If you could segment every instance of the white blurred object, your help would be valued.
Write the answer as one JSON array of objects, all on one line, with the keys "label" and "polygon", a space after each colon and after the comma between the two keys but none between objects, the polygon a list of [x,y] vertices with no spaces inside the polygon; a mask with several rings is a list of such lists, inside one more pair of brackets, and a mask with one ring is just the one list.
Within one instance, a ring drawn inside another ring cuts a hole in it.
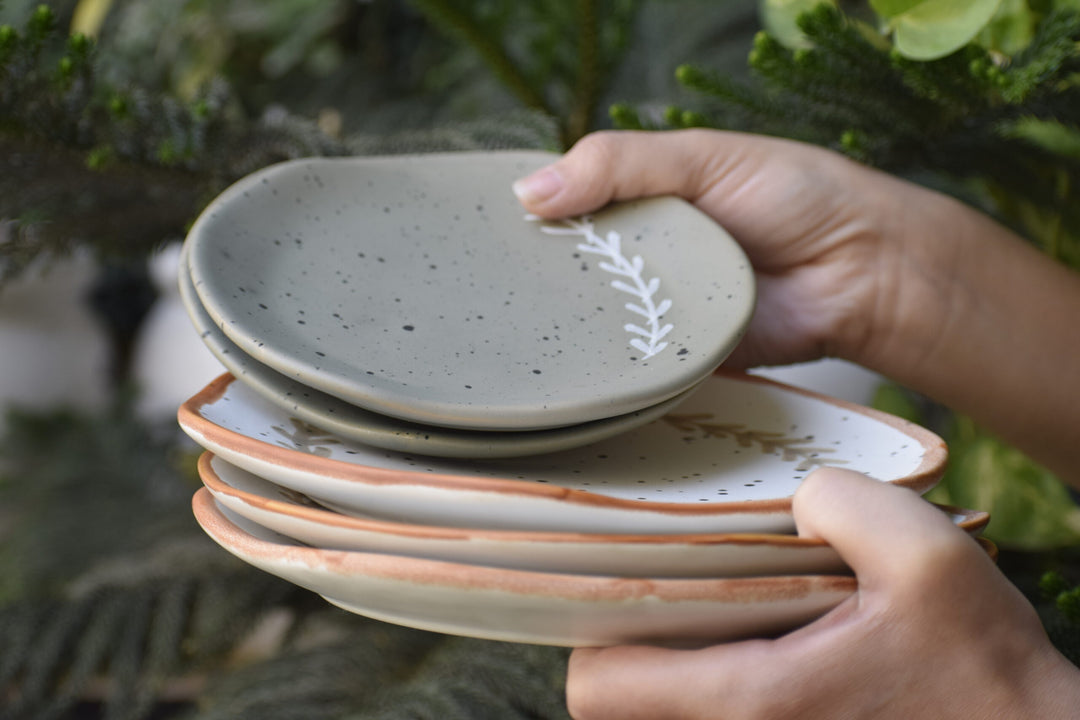
[{"label": "white blurred object", "polygon": [[[0,430],[4,424],[3,413],[10,406],[43,409],[62,406],[86,409],[101,406],[109,395],[108,381],[109,349],[106,335],[87,304],[87,295],[96,277],[97,266],[87,254],[77,254],[71,257],[33,265],[20,275],[0,288]],[[5,239],[0,227],[0,244]]]},{"label": "white blurred object", "polygon": [[150,275],[159,294],[145,320],[134,349],[133,374],[140,390],[138,412],[147,419],[158,419],[174,415],[181,404],[225,369],[203,343],[191,322],[180,298],[177,282],[177,274],[181,244],[173,242],[150,259]]},{"label": "white blurred object", "polygon": [[871,405],[878,387],[886,381],[882,376],[852,363],[834,358],[827,358],[817,361],[792,365],[753,369],[752,373],[781,382],[866,406]]}]

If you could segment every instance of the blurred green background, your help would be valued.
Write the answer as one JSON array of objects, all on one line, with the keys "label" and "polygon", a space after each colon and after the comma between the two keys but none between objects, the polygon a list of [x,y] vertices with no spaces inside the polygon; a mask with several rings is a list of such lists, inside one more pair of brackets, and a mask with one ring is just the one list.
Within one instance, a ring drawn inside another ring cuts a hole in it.
[{"label": "blurred green background", "polygon": [[[1059,261],[1080,268],[1080,50],[1080,16],[1073,0],[885,0],[817,3],[806,0],[87,0],[50,2],[0,1],[0,535],[0,718],[108,717],[275,718],[564,718],[561,696],[565,651],[449,638],[376,623],[342,613],[275,579],[240,565],[205,539],[189,515],[196,451],[175,427],[175,405],[205,379],[188,326],[172,312],[175,247],[201,208],[230,182],[265,165],[292,157],[509,148],[565,149],[588,131],[607,128],[725,127],[805,139],[958,197],[999,219]],[[942,433],[951,445],[951,469],[930,499],[992,512],[987,535],[1002,545],[1002,567],[1038,604],[1054,640],[1072,657],[1079,657],[1075,593],[1080,516],[1073,491],[968,419],[882,379],[872,402]]]}]

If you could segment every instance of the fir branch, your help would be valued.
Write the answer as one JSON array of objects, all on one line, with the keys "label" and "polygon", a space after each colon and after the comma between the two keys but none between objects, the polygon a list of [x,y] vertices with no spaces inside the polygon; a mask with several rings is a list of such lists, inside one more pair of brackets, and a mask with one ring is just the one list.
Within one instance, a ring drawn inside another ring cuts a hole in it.
[{"label": "fir branch", "polygon": [[[909,97],[893,98],[878,92],[867,92],[868,77],[858,77],[844,63],[820,61],[822,54],[811,50],[790,51],[766,34],[758,33],[748,63],[774,86],[794,98],[801,98],[803,107],[816,110],[817,123],[836,137],[845,129],[856,128],[872,136],[890,130],[901,136],[917,135],[927,121],[933,122],[933,107],[928,107]],[[842,28],[836,32],[842,37],[846,30]],[[870,48],[870,54],[881,52]]]},{"label": "fir branch", "polygon": [[[830,146],[889,172],[952,190],[963,201],[974,202],[973,187],[983,193],[976,202],[1057,257],[1080,268],[1080,161],[1072,151],[1030,141],[1016,127],[1032,119],[1070,124],[1080,108],[1080,88],[1074,79],[1080,66],[1080,13],[1063,9],[1050,14],[1040,23],[1032,44],[1009,64],[974,45],[940,59],[921,63],[891,53],[884,37],[876,44],[867,38],[869,30],[833,8],[820,6],[798,20],[812,48],[791,52],[766,35],[758,35],[748,61],[763,82],[755,87],[691,65],[680,68],[676,78],[699,97],[701,110],[671,109],[664,117],[669,127],[727,127],[783,136]],[[639,124],[640,118],[624,109],[614,115]]]},{"label": "fir branch", "polygon": [[517,720],[569,720],[564,703],[567,649],[454,638],[438,646],[415,671],[408,681],[386,688],[364,711],[348,716],[349,720]]},{"label": "fir branch", "polygon": [[[146,718],[151,714],[159,693],[170,679],[220,664],[263,614],[300,593],[294,586],[238,563],[215,547],[213,557],[205,556],[194,574],[182,571],[171,573],[173,577],[102,585],[70,599],[35,600],[0,608],[0,629],[6,642],[0,655],[0,697],[14,698],[0,710],[2,720],[41,720],[61,717],[95,686],[104,689],[105,718]],[[226,598],[227,624],[198,624],[192,617],[199,607]],[[203,597],[205,588],[227,588],[225,593]]]},{"label": "fir branch", "polygon": [[576,0],[578,39],[577,76],[574,91],[574,98],[571,110],[567,118],[567,127],[564,143],[567,147],[588,132],[596,108],[600,79],[600,57],[596,0]]},{"label": "fir branch", "polygon": [[552,116],[557,116],[556,112],[517,64],[496,40],[499,36],[460,7],[456,7],[452,0],[411,0],[412,4],[429,19],[433,26],[443,29],[474,50],[493,74],[528,108],[542,111]]},{"label": "fir branch", "polygon": [[331,641],[309,647],[301,643],[283,648],[275,657],[236,670],[213,681],[200,698],[199,709],[192,720],[235,720],[242,717],[263,720],[305,720],[312,717],[343,717],[364,709],[380,691],[406,677],[445,636],[408,629],[334,611],[337,616]]},{"label": "fir branch", "polygon": [[1077,43],[1080,39],[1080,12],[1061,9],[1051,13],[1039,24],[1034,38],[1027,48],[1019,54],[1004,72],[993,74],[1001,86],[1003,99],[1013,105],[1018,105],[1028,100],[1033,94],[1053,91],[1052,80],[1065,77],[1067,73],[1074,71],[1080,63],[1077,51]]}]

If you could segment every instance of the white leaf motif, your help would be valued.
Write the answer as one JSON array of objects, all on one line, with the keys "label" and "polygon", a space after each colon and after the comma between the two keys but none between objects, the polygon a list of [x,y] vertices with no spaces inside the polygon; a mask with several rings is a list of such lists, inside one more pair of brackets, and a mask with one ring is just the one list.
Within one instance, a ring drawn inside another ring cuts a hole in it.
[{"label": "white leaf motif", "polygon": [[[577,244],[577,249],[585,253],[600,255],[604,257],[597,265],[603,271],[628,280],[614,279],[610,284],[614,289],[634,296],[638,302],[627,302],[624,307],[629,311],[644,318],[646,322],[644,326],[631,323],[624,324],[624,331],[637,336],[628,340],[629,345],[642,353],[642,360],[648,359],[665,349],[670,343],[662,341],[674,328],[673,324],[660,325],[660,318],[672,308],[671,298],[666,298],[657,303],[654,298],[660,287],[660,277],[646,279],[644,275],[645,263],[640,254],[628,259],[622,254],[621,237],[618,232],[611,230],[603,238],[595,232],[593,220],[587,216],[579,219],[564,220],[561,227],[542,225],[540,230],[548,234],[564,236],[577,235],[585,240]],[[542,219],[528,214],[525,220],[538,221]]]}]

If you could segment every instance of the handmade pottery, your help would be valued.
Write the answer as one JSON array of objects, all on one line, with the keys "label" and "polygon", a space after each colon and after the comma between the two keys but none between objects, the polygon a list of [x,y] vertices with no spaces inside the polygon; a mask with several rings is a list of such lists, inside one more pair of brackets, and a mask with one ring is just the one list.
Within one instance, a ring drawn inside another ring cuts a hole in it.
[{"label": "handmade pottery", "polygon": [[638,579],[514,570],[391,555],[304,547],[217,506],[210,492],[203,487],[194,495],[193,506],[197,521],[214,541],[244,561],[316,593],[346,610],[373,618],[418,629],[504,641],[569,646],[600,646],[630,643],[703,643],[779,633],[814,620],[850,596],[857,586],[854,577],[809,575],[708,579]]},{"label": "handmade pottery", "polygon": [[[688,535],[606,534],[470,529],[364,519],[329,511],[300,493],[279,486],[206,453],[199,460],[199,475],[220,505],[253,522],[314,547],[395,554],[516,569],[633,577],[730,577],[793,574],[831,574],[847,572],[846,564],[823,540],[778,534],[698,534]],[[989,520],[989,513],[942,508],[959,527],[972,534],[979,532]]]},{"label": "handmade pottery", "polygon": [[304,421],[345,438],[379,448],[444,457],[509,457],[540,454],[587,444],[613,436],[661,416],[682,401],[694,388],[648,408],[622,415],[571,426],[529,431],[506,432],[465,430],[417,424],[368,411],[295,381],[253,359],[241,350],[214,324],[200,304],[186,269],[182,264],[179,276],[181,292],[189,316],[204,343],[225,368],[246,385],[273,403]]},{"label": "handmade pottery", "polygon": [[648,408],[617,416],[571,426],[528,431],[505,432],[458,429],[418,424],[368,411],[298,382],[255,360],[238,347],[217,327],[201,305],[185,265],[181,264],[179,275],[180,291],[189,316],[204,344],[213,354],[238,380],[275,405],[302,421],[343,438],[360,442],[372,447],[444,457],[477,458],[494,458],[541,454],[588,444],[613,436],[662,416],[685,398],[693,388]]},{"label": "handmade pottery", "polygon": [[218,378],[181,407],[177,418],[185,431],[201,446],[237,466],[284,487],[301,492],[340,511],[414,523],[498,529],[638,534],[671,533],[792,532],[791,495],[810,471],[830,464],[924,492],[936,483],[944,470],[947,452],[941,439],[923,428],[887,414],[748,375],[724,372],[713,375],[672,413],[639,428],[584,447],[541,455],[500,460],[457,460],[391,452],[348,441],[283,411],[229,376]]},{"label": "handmade pottery", "polygon": [[552,154],[532,152],[483,152],[293,161],[261,170],[230,187],[204,211],[188,235],[190,274],[203,307],[228,338],[254,359],[301,383],[376,413],[421,424],[480,430],[528,430],[577,425],[652,407],[693,387],[721,363],[742,336],[754,306],[754,275],[739,245],[710,218],[680,198],[659,197],[612,205],[589,217],[549,223],[527,218],[509,188],[513,180],[554,159]]}]

